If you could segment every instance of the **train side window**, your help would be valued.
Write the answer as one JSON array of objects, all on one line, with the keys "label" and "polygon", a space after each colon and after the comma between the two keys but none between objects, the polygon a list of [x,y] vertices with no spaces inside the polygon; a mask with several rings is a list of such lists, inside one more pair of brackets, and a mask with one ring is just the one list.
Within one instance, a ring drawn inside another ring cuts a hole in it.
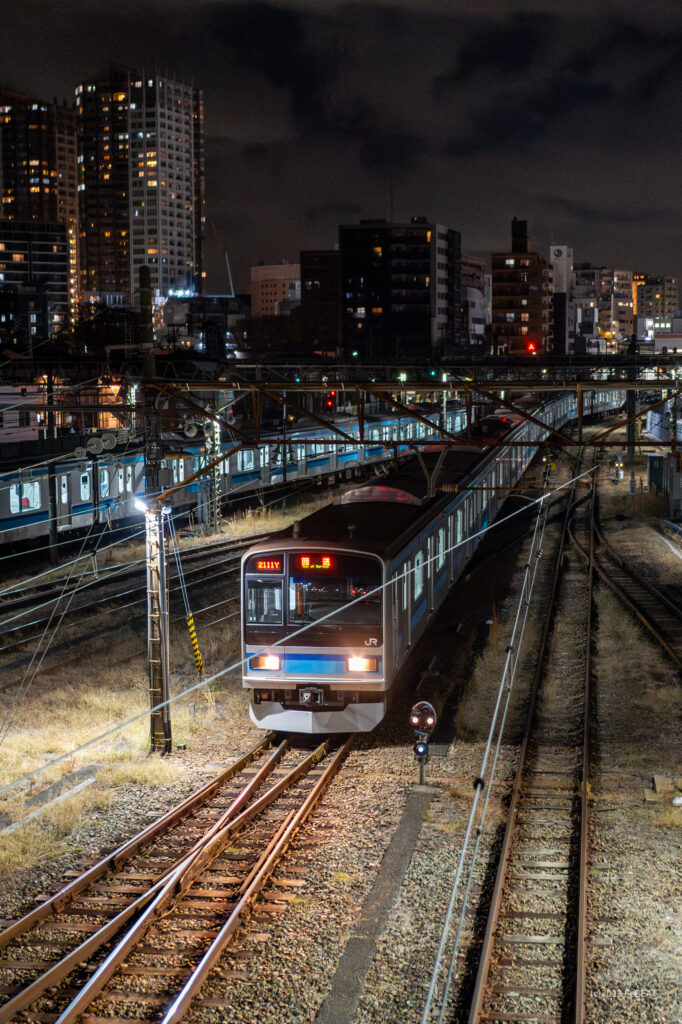
[{"label": "train side window", "polygon": [[416,601],[422,594],[424,587],[424,556],[422,551],[418,551],[415,556],[414,560],[413,579],[413,599]]},{"label": "train side window", "polygon": [[126,466],[125,470],[126,484],[126,491],[132,494],[133,488],[133,471],[132,466]]},{"label": "train side window", "polygon": [[104,468],[100,470],[100,496],[106,499],[109,495],[109,488],[110,484],[109,471]]},{"label": "train side window", "polygon": [[410,570],[410,564],[408,559],[404,565],[402,579],[402,609],[403,611],[407,610],[408,604],[408,594]]},{"label": "train side window", "polygon": [[185,461],[182,457],[178,464],[178,470],[179,482],[184,481],[185,477]]},{"label": "train side window", "polygon": [[241,450],[237,452],[237,471],[244,471],[253,469],[254,461],[254,455],[253,450]]},{"label": "train side window", "polygon": [[10,513],[15,514],[41,508],[40,485],[39,481],[28,481],[30,482],[19,484],[14,484],[10,486]]},{"label": "train side window", "polygon": [[119,468],[117,472],[118,476],[118,491],[119,495],[123,494],[124,490],[124,473],[123,468]]},{"label": "train side window", "polygon": [[69,502],[69,498],[68,475],[64,474],[60,476],[60,500],[62,505],[68,506]]},{"label": "train side window", "polygon": [[89,473],[85,472],[80,474],[80,497],[82,501],[89,500],[90,496],[90,480]]},{"label": "train side window", "polygon": [[445,527],[441,526],[438,530],[436,548],[436,567],[437,571],[441,570],[445,564]]},{"label": "train side window", "polygon": [[456,528],[455,541],[458,546],[462,540],[462,526],[463,512],[462,508],[458,508],[456,515]]}]

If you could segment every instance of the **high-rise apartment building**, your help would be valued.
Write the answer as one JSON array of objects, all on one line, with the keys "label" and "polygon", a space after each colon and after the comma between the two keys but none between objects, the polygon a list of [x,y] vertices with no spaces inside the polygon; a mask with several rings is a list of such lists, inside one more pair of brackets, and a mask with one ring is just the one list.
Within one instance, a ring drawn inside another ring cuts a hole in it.
[{"label": "high-rise apartment building", "polygon": [[341,307],[341,343],[346,356],[373,359],[429,358],[450,353],[466,344],[462,320],[461,283],[461,241],[459,231],[414,216],[408,223],[390,223],[384,220],[361,221],[359,225],[340,226],[339,233]]},{"label": "high-rise apartment building", "polygon": [[172,293],[201,293],[203,276],[204,206],[203,104],[201,91],[160,75],[113,66],[106,73],[82,83],[76,88],[76,107],[79,125],[79,186],[81,226],[82,291],[86,299],[125,304],[135,297],[140,266],[150,266],[152,290],[157,304]]},{"label": "high-rise apartment building", "polygon": [[0,316],[0,334],[23,348],[67,328],[69,321],[69,236],[66,224],[48,224],[37,221],[0,220],[0,292],[2,296]]},{"label": "high-rise apartment building", "polygon": [[75,112],[64,104],[40,102],[23,94],[0,90],[0,191],[2,202],[0,217],[17,222],[35,222],[45,225],[64,224],[67,230],[69,273],[69,299],[65,320],[59,319],[60,326],[68,326],[76,317],[79,284],[78,245],[77,138]]},{"label": "high-rise apartment building", "polygon": [[550,350],[552,346],[551,320],[550,267],[547,260],[530,250],[525,221],[514,218],[512,222],[512,248],[510,252],[492,253],[492,341],[494,354],[537,354]]},{"label": "high-rise apartment building", "polygon": [[635,275],[637,315],[649,318],[660,319],[672,319],[673,315],[679,308],[679,292],[676,277],[656,277],[649,275]]}]

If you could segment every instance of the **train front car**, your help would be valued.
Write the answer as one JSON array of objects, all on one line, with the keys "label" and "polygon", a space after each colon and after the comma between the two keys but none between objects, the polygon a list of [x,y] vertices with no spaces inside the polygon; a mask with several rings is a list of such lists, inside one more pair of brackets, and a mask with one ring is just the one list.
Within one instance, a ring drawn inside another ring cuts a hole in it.
[{"label": "train front car", "polygon": [[385,622],[383,591],[384,574],[382,560],[376,555],[334,543],[311,543],[286,537],[278,546],[252,549],[242,559],[242,635],[243,685],[251,691],[250,715],[255,724],[278,731],[309,734],[369,731],[386,715],[386,686],[384,637],[388,635]]}]

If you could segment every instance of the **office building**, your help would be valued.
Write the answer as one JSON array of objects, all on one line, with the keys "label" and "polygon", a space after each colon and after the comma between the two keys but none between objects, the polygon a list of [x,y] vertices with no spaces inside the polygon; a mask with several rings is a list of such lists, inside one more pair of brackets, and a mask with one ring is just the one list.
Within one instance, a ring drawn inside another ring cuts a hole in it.
[{"label": "office building", "polygon": [[530,251],[526,222],[515,218],[512,222],[512,251],[492,254],[492,345],[494,354],[534,355],[550,351],[552,346],[551,319],[551,270],[548,261],[536,252]]},{"label": "office building", "polygon": [[279,304],[286,303],[293,305],[300,303],[301,295],[301,271],[300,264],[283,261],[278,264],[260,264],[251,267],[250,277],[251,285],[251,315],[253,319],[278,315],[280,311]]},{"label": "office building", "polygon": [[424,217],[412,217],[408,223],[390,223],[384,220],[361,221],[359,225],[341,226],[339,232],[341,306],[341,343],[344,354],[352,358],[381,359],[427,359],[449,354],[464,346],[466,338],[462,318],[461,281],[461,239],[458,231],[429,221]]},{"label": "office building", "polygon": [[200,91],[164,76],[112,66],[106,73],[81,83],[76,90],[76,108],[79,126],[79,183],[81,234],[82,291],[87,301],[130,304],[134,299],[141,265],[150,266],[153,300],[158,306],[172,293],[197,294],[202,291],[204,224],[203,102]]},{"label": "office building", "polygon": [[339,281],[339,270],[340,262],[338,250],[316,251],[301,251],[301,305],[302,339],[305,348],[332,356],[336,354],[339,346],[340,322]]}]

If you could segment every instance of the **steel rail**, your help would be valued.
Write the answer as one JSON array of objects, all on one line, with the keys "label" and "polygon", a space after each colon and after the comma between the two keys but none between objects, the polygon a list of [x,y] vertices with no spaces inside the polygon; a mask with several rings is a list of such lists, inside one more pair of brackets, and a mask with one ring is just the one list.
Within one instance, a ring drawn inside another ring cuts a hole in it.
[{"label": "steel rail", "polygon": [[583,1024],[586,1008],[586,967],[588,858],[589,802],[589,782],[591,767],[592,662],[591,651],[593,620],[594,553],[596,524],[596,494],[597,484],[596,475],[592,476],[592,498],[590,516],[587,625],[585,677],[585,694],[583,728],[583,748],[580,790],[580,822],[578,880],[578,911],[576,935],[576,969],[574,999],[574,1024]]},{"label": "steel rail", "polygon": [[118,870],[145,846],[165,833],[194,810],[204,804],[216,791],[238,774],[260,753],[272,743],[275,734],[269,733],[249,751],[216,777],[163,816],[109,854],[37,907],[0,932],[0,950],[40,922],[55,913],[61,912],[66,905],[90,885],[112,870]]},{"label": "steel rail", "polygon": [[642,575],[620,556],[614,548],[606,539],[599,526],[595,524],[595,534],[600,544],[607,551],[608,557],[620,567],[623,571],[651,593],[654,597],[664,604],[677,616],[682,616],[682,607],[679,606]]},{"label": "steel rail", "polygon": [[[609,574],[606,568],[599,563],[598,552],[593,549],[589,552],[572,536],[575,547],[586,563],[593,562],[593,566],[601,579],[619,599],[635,616],[666,652],[678,669],[682,669],[682,658],[663,636],[657,623],[647,615]],[[632,569],[612,549],[599,530],[595,528],[596,536],[605,547],[607,554],[625,574],[672,610],[676,614],[680,614],[679,608]]]},{"label": "steel rail", "polygon": [[608,574],[595,557],[594,567],[602,580],[622,602],[628,607],[667,653],[678,669],[682,669],[682,659],[670,645],[661,633],[658,627],[632,600],[625,592]]},{"label": "steel rail", "polygon": [[520,805],[522,782],[527,758],[539,689],[543,671],[544,661],[551,629],[565,543],[575,488],[575,481],[569,494],[554,572],[551,592],[545,617],[537,662],[524,727],[524,734],[519,753],[519,758],[514,780],[507,819],[479,962],[475,986],[467,1024],[478,1024],[483,1010],[483,1003],[491,962],[495,932],[501,907],[502,896],[512,852],[512,840]]},{"label": "steel rail", "polygon": [[80,964],[92,957],[105,943],[109,942],[134,915],[142,910],[167,887],[171,877],[175,878],[192,857],[197,856],[208,842],[231,820],[235,818],[254,793],[268,777],[280,761],[290,743],[284,740],[261,767],[255,776],[192,849],[164,872],[148,889],[104,926],[56,963],[15,997],[0,1008],[0,1024],[8,1024],[16,1014],[27,1007],[52,987],[59,984]]},{"label": "steel rail", "polygon": [[174,1024],[182,1018],[242,921],[248,914],[259,894],[301,827],[310,815],[344,760],[356,737],[351,736],[337,752],[299,809],[292,811],[280,828],[268,848],[243,884],[241,898],[223,927],[206,952],[179,994],[163,1016],[161,1024]]},{"label": "steel rail", "polygon": [[221,826],[218,830],[212,829],[168,876],[162,887],[128,931],[118,942],[85,985],[72,1000],[58,1018],[56,1024],[73,1024],[101,992],[107,983],[125,961],[128,955],[169,907],[187,892],[203,871],[226,847],[233,836],[241,831],[266,808],[272,804],[280,794],[310,770],[326,753],[329,741],[325,740],[319,747],[293,768],[266,793],[244,810],[235,818]]}]

